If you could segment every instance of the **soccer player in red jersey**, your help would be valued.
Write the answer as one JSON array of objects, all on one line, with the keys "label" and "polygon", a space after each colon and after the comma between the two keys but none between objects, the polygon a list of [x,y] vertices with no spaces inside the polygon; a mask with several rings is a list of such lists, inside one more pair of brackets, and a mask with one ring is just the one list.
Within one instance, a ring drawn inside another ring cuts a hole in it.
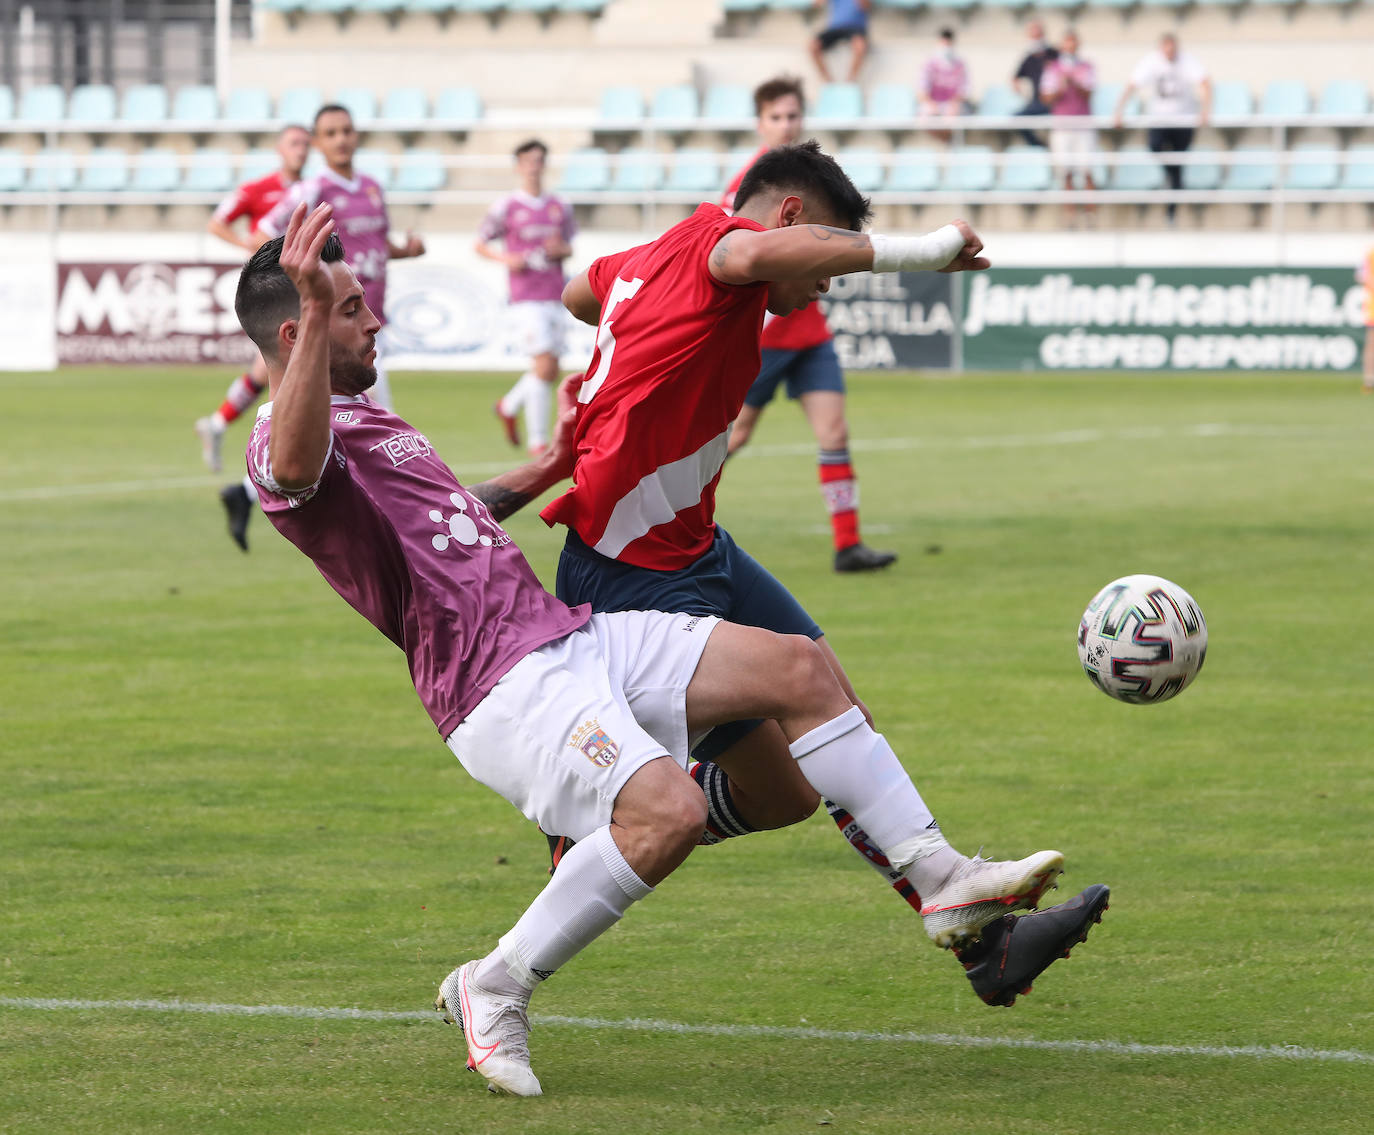
[{"label": "soccer player in red jersey", "polygon": [[[819,482],[831,521],[836,572],[862,572],[884,568],[896,560],[895,553],[871,549],[861,542],[859,527],[859,490],[849,450],[844,377],[833,344],[833,336],[818,305],[810,305],[788,315],[766,318],[761,342],[762,365],[733,427],[728,448],[731,455],[747,443],[764,409],[784,382],[788,397],[799,402],[817,442]],[[759,156],[776,146],[796,144],[803,131],[804,95],[800,79],[783,75],[761,84],[753,93],[761,148],[734,177],[721,200],[722,207],[731,208],[742,179]]]}]

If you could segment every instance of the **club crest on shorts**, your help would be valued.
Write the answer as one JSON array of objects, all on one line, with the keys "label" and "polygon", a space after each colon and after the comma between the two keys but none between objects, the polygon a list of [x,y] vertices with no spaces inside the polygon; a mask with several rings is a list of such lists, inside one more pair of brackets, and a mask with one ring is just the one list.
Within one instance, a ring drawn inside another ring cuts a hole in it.
[{"label": "club crest on shorts", "polygon": [[597,767],[607,768],[614,764],[619,755],[619,748],[616,742],[609,736],[596,719],[585,722],[573,733],[570,743],[572,747],[578,749]]}]

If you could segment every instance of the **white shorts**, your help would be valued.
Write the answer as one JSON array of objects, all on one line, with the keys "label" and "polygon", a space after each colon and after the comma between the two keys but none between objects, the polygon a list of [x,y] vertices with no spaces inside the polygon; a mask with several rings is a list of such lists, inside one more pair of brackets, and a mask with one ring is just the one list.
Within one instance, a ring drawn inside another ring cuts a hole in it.
[{"label": "white shorts", "polygon": [[530,356],[545,354],[561,355],[564,349],[567,312],[559,300],[543,301],[524,301],[513,303],[510,308],[514,344],[520,352]]},{"label": "white shorts", "polygon": [[519,661],[446,740],[469,775],[503,796],[544,831],[580,840],[610,821],[616,797],[632,775],[647,762],[668,755],[685,769],[690,749],[685,708],[686,690],[718,618],[639,611],[595,614],[585,627],[538,649]]},{"label": "white shorts", "polygon": [[1091,129],[1061,129],[1049,129],[1048,140],[1054,166],[1059,175],[1063,176],[1075,173],[1090,175],[1098,151],[1097,132]]}]

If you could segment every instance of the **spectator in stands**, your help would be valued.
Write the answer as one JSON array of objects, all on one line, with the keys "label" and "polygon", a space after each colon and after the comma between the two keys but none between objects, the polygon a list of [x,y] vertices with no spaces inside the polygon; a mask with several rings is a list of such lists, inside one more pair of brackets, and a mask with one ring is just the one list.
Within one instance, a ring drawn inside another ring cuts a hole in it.
[{"label": "spectator in stands", "polygon": [[[1043,25],[1037,20],[1027,25],[1028,49],[1013,78],[1013,86],[1026,100],[1017,116],[1042,116],[1049,114],[1049,108],[1040,95],[1040,84],[1045,64],[1058,57],[1058,50],[1045,41]],[[1043,147],[1047,144],[1040,136],[1029,130],[1022,130],[1022,136],[1029,145]]]},{"label": "spectator in stands", "polygon": [[[1090,97],[1096,86],[1096,75],[1094,65],[1079,56],[1080,42],[1077,32],[1071,28],[1065,32],[1057,57],[1046,64],[1041,76],[1040,95],[1059,125],[1049,131],[1049,146],[1065,189],[1075,189],[1075,174],[1080,175],[1082,188],[1092,190],[1096,188],[1092,173],[1092,164],[1097,152],[1096,130],[1069,123],[1065,120],[1091,115]],[[1080,211],[1089,220],[1095,215],[1095,206],[1069,204],[1066,209],[1071,227]]]},{"label": "spectator in stands", "polygon": [[1356,280],[1364,286],[1364,299],[1362,307],[1366,330],[1363,357],[1363,374],[1362,393],[1366,395],[1374,394],[1374,248],[1370,248],[1366,253],[1356,272]]},{"label": "spectator in stands", "polygon": [[856,81],[869,48],[868,31],[868,16],[873,0],[814,0],[813,8],[819,10],[828,4],[829,12],[827,26],[811,41],[811,56],[822,78],[829,83],[832,77],[824,59],[824,53],[839,43],[849,41],[851,49],[851,58],[847,81]]},{"label": "spectator in stands", "polygon": [[[1144,96],[1144,112],[1151,117],[1172,117],[1195,118],[1199,126],[1207,125],[1211,104],[1211,81],[1202,63],[1190,53],[1180,52],[1177,37],[1172,33],[1165,33],[1161,38],[1159,48],[1146,55],[1136,66],[1118,101],[1114,115],[1116,128],[1122,127],[1125,107],[1137,89]],[[1149,129],[1147,139],[1149,149],[1155,153],[1185,153],[1192,146],[1195,130],[1194,126],[1154,126]],[[1175,192],[1181,190],[1183,167],[1177,163],[1163,166],[1168,188]],[[1170,200],[1166,207],[1168,221],[1173,224],[1177,202]]]},{"label": "spectator in stands", "polygon": [[[925,63],[921,83],[921,103],[924,116],[958,116],[966,112],[969,89],[969,78],[967,64],[956,53],[954,48],[955,36],[953,29],[946,27],[938,32],[939,48]],[[943,141],[949,141],[951,135],[946,131],[935,131],[935,136]]]}]

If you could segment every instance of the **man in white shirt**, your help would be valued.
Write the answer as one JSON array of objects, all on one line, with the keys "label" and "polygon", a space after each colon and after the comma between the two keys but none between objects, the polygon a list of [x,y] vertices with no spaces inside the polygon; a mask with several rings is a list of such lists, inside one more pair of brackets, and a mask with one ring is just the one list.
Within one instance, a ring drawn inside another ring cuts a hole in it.
[{"label": "man in white shirt", "polygon": [[[1179,50],[1177,36],[1166,32],[1161,38],[1159,48],[1146,55],[1135,67],[1131,79],[1122,92],[1115,111],[1115,126],[1122,127],[1125,106],[1136,91],[1141,91],[1146,115],[1153,117],[1165,116],[1195,118],[1198,126],[1205,126],[1209,119],[1212,95],[1211,81],[1205,68],[1194,55]],[[1157,126],[1149,129],[1147,143],[1153,153],[1186,152],[1191,146],[1195,131],[1193,126]],[[1172,191],[1182,189],[1182,165],[1164,165],[1165,180]],[[1166,208],[1168,219],[1173,223],[1177,202],[1170,200]]]}]

